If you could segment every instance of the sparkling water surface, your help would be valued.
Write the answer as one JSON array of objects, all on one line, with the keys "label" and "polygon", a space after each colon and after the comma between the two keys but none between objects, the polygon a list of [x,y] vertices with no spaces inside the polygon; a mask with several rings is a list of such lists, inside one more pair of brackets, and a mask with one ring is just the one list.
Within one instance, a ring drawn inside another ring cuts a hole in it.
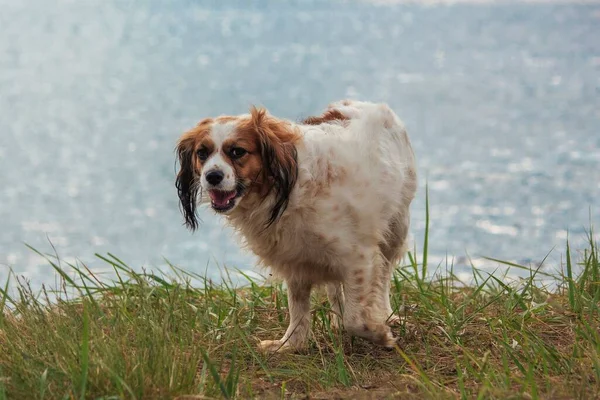
[{"label": "sparkling water surface", "polygon": [[590,220],[598,221],[600,198],[600,5],[506,3],[502,4],[408,5],[382,6],[364,2],[291,1],[234,1],[0,0],[0,282],[5,280],[10,268],[37,283],[54,282],[54,273],[44,261],[24,246],[25,242],[43,251],[53,251],[50,241],[65,260],[81,259],[93,268],[103,268],[93,254],[112,252],[134,267],[164,268],[164,258],[186,269],[217,278],[219,265],[252,270],[255,259],[242,251],[219,219],[203,209],[201,229],[193,235],[183,227],[174,186],[175,164],[174,146],[179,134],[206,116],[245,113],[250,104],[265,105],[274,115],[294,119],[318,113],[331,101],[348,98],[388,102],[406,123],[417,156],[421,188],[413,205],[412,232],[420,247],[425,225],[425,181],[429,183],[431,220],[429,261],[435,265],[451,255],[459,269],[467,263],[466,256],[488,256],[534,264],[556,245],[548,261],[557,265],[568,233],[575,247],[582,247]]}]

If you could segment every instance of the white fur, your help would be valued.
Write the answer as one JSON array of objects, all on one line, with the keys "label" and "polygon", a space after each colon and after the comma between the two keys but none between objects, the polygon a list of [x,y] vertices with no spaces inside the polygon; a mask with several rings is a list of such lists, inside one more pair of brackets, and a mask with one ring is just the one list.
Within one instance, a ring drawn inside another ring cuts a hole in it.
[{"label": "white fur", "polygon": [[201,179],[201,184],[203,188],[208,188],[212,186],[206,181],[206,175],[212,171],[218,170],[224,173],[224,179],[218,186],[219,190],[230,191],[235,190],[236,184],[235,174],[233,169],[229,163],[225,161],[221,148],[223,143],[228,136],[230,136],[235,129],[235,124],[231,123],[219,124],[213,124],[211,127],[211,138],[213,139],[216,150],[205,162],[203,167],[203,171]]},{"label": "white fur", "polygon": [[[313,125],[289,123],[289,128],[300,134],[297,146],[298,177],[290,196],[288,206],[275,223],[265,228],[275,200],[272,192],[265,198],[258,192],[247,193],[225,217],[242,236],[246,244],[259,258],[262,263],[287,282],[291,324],[282,339],[261,342],[261,348],[268,351],[297,350],[305,348],[310,326],[310,292],[315,285],[325,284],[334,315],[333,323],[342,323],[349,332],[385,346],[394,346],[395,340],[387,323],[394,319],[389,297],[389,287],[394,265],[404,255],[410,220],[409,206],[414,197],[417,185],[413,152],[404,125],[387,105],[353,101],[345,101],[330,105],[329,109],[341,112],[346,118]],[[233,126],[229,124],[212,125],[211,135],[217,147],[232,133]],[[213,168],[226,168],[227,163],[216,154],[205,165],[203,172]]]},{"label": "white fur", "polygon": [[228,221],[243,237],[247,246],[277,275],[286,280],[289,295],[290,325],[282,340],[261,342],[261,348],[268,351],[305,348],[310,325],[309,295],[313,286],[325,283],[336,320],[341,319],[349,332],[385,346],[393,346],[395,339],[386,323],[392,312],[389,297],[389,286],[394,265],[404,254],[410,221],[409,207],[416,190],[415,160],[408,136],[402,123],[387,105],[347,101],[329,106],[341,112],[350,120],[311,125],[292,124],[303,136],[297,147],[299,174],[287,208],[278,221],[265,229],[272,202],[270,197],[261,202],[248,202],[259,206],[244,208],[244,201],[227,216]]}]

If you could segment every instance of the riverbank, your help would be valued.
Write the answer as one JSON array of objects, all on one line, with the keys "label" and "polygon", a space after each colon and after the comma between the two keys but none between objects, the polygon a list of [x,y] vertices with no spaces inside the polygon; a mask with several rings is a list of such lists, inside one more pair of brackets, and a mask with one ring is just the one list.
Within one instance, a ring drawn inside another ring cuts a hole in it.
[{"label": "riverbank", "polygon": [[527,267],[498,263],[500,269],[492,275],[473,267],[472,283],[466,285],[454,275],[451,266],[440,265],[435,279],[423,279],[424,252],[417,260],[411,255],[406,266],[397,269],[392,290],[393,304],[403,320],[393,330],[400,340],[394,352],[380,349],[363,340],[333,331],[330,324],[331,311],[323,293],[313,295],[312,336],[308,354],[263,355],[257,352],[258,340],[280,338],[287,325],[286,291],[279,285],[249,281],[245,287],[235,289],[225,281],[217,284],[173,266],[170,276],[136,272],[115,256],[100,257],[115,270],[116,279],[108,284],[81,265],[65,265],[48,256],[60,279],[57,291],[32,292],[22,280],[17,290],[0,292],[0,398],[131,398],[142,399],[167,398],[193,399],[226,397],[255,398],[594,398],[600,396],[600,256],[592,239],[587,249],[574,255],[566,245],[562,270],[552,271],[544,266],[530,271],[530,278],[510,281],[500,271]]}]

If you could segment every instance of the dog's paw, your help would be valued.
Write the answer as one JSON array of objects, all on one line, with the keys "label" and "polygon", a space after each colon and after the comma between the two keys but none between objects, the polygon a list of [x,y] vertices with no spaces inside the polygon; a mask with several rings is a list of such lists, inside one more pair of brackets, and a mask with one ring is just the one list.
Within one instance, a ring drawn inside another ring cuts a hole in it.
[{"label": "dog's paw", "polygon": [[258,350],[264,353],[269,353],[284,352],[290,348],[290,347],[287,343],[283,343],[279,340],[262,340],[258,345]]},{"label": "dog's paw", "polygon": [[384,347],[388,349],[393,349],[396,345],[397,344],[398,338],[394,337],[392,333],[391,332],[387,332],[380,335],[378,339],[375,342],[375,343]]},{"label": "dog's paw", "polygon": [[367,334],[366,336],[375,344],[382,346],[386,348],[393,348],[396,344],[397,340],[392,333],[388,325],[381,325],[377,324],[378,325],[366,325],[362,328],[365,329]]},{"label": "dog's paw", "polygon": [[402,319],[397,315],[393,314],[389,316],[386,321],[386,324],[390,326],[397,326],[402,324]]},{"label": "dog's paw", "polygon": [[258,348],[261,352],[269,354],[276,353],[284,354],[285,353],[300,353],[306,350],[303,346],[294,346],[289,343],[289,341],[275,340],[263,340],[258,344]]},{"label": "dog's paw", "polygon": [[364,323],[361,327],[356,326],[351,328],[350,333],[368,340],[375,344],[389,349],[395,347],[397,340],[392,333],[390,328],[388,325],[381,323]]}]

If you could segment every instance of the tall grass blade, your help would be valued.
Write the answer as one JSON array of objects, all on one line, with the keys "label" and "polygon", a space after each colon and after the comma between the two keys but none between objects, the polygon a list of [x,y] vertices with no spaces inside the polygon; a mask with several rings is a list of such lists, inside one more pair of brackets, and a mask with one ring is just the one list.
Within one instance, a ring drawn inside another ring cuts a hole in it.
[{"label": "tall grass blade", "polygon": [[525,295],[529,289],[533,284],[534,280],[540,269],[544,264],[545,260],[546,260],[550,253],[548,253],[543,259],[538,266],[535,271],[531,274],[531,270],[530,273],[530,279],[529,279],[519,295],[517,295],[518,301],[520,304],[524,304],[523,300]]},{"label": "tall grass blade", "polygon": [[237,358],[237,346],[234,346],[231,356],[231,364],[225,382],[225,386],[229,394],[233,396],[235,395],[238,383],[240,371],[236,364]]},{"label": "tall grass blade", "polygon": [[571,258],[570,247],[568,238],[567,237],[566,248],[566,260],[568,292],[569,304],[574,311],[576,307],[575,300],[575,285],[573,277],[573,271]]},{"label": "tall grass blade", "polygon": [[3,375],[3,370],[0,366],[0,400],[7,400],[8,396],[7,398],[5,383]]},{"label": "tall grass blade", "polygon": [[430,379],[420,367],[397,345],[395,345],[394,348],[414,371],[420,376],[427,388],[432,388],[432,383]]},{"label": "tall grass blade", "polygon": [[4,289],[0,289],[0,295],[2,296],[0,300],[0,326],[1,328],[4,324],[4,314],[7,301],[12,301],[9,296],[8,294],[8,290],[10,281],[10,273],[7,278],[7,280]]},{"label": "tall grass blade", "polygon": [[425,228],[423,250],[422,273],[422,280],[426,280],[425,279],[427,275],[428,251],[429,231],[430,216],[429,205],[429,197],[428,184],[426,184],[426,188],[425,211]]},{"label": "tall grass blade", "polygon": [[340,383],[347,387],[351,385],[349,374],[345,364],[344,355],[343,351],[340,347],[342,346],[336,346],[335,353],[335,360],[338,373],[338,378]]},{"label": "tall grass blade", "polygon": [[24,245],[37,254],[44,258],[61,277],[72,287],[77,289],[81,293],[79,287],[74,281],[61,267],[56,264],[46,255],[29,245],[26,244]]},{"label": "tall grass blade", "polygon": [[[481,258],[491,261],[497,262],[501,264],[516,268],[527,271],[531,271],[531,268],[526,266],[511,262],[495,258],[483,256]],[[538,274],[539,275],[545,276],[551,278],[556,278],[555,275],[541,271],[539,271]]]},{"label": "tall grass blade", "polygon": [[90,332],[89,321],[89,313],[87,301],[83,301],[83,332],[81,349],[80,360],[81,366],[80,389],[80,394],[79,399],[84,400],[85,398],[88,377],[89,363],[89,336]]},{"label": "tall grass blade", "polygon": [[230,399],[232,398],[225,384],[222,380],[216,368],[208,356],[205,350],[201,348],[201,354],[205,364],[208,366],[208,369],[214,381],[218,386],[221,392],[226,399]]},{"label": "tall grass blade", "polygon": [[255,347],[250,344],[248,340],[244,331],[237,326],[236,325],[236,330],[239,336],[248,349],[250,353],[255,360],[259,365],[264,372],[271,383],[273,382],[273,378],[266,365],[255,349]]},{"label": "tall grass blade", "polygon": [[48,372],[48,368],[46,368],[42,374],[40,380],[40,393],[39,398],[42,400],[44,399],[46,391],[48,387],[47,380]]}]

